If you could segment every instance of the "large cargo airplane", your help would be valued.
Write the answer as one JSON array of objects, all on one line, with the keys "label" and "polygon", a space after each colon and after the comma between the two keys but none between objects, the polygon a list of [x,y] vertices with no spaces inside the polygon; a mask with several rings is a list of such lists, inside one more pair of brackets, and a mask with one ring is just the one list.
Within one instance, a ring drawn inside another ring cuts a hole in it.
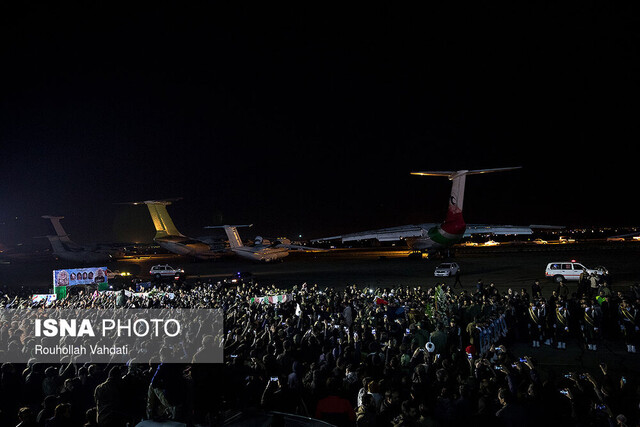
[{"label": "large cargo airplane", "polygon": [[67,247],[64,243],[58,236],[48,235],[46,237],[49,241],[53,249],[52,254],[56,257],[63,260],[83,264],[101,264],[109,262],[113,260],[113,258],[108,252],[91,251],[78,247]]},{"label": "large cargo airplane", "polygon": [[82,251],[103,253],[107,253],[115,258],[125,256],[125,247],[129,246],[132,244],[124,243],[104,243],[84,244],[80,244],[72,240],[63,227],[60,220],[65,218],[62,216],[52,216],[46,215],[41,217],[50,220],[54,230],[61,243],[69,250],[74,251]]},{"label": "large cargo airplane", "polygon": [[145,204],[149,210],[156,232],[154,237],[154,241],[163,248],[173,253],[193,257],[200,259],[214,259],[222,256],[224,253],[209,242],[202,238],[191,238],[184,235],[178,231],[171,218],[167,210],[167,206],[171,204],[173,200],[153,200],[138,202],[127,203],[127,204],[138,205]]},{"label": "large cargo airplane", "polygon": [[208,226],[204,228],[223,228],[228,238],[231,251],[240,257],[254,261],[269,262],[279,260],[289,255],[289,247],[278,242],[271,245],[264,245],[261,238],[256,238],[254,246],[245,246],[240,238],[237,227],[249,227],[252,225],[236,225],[234,226],[224,225],[222,226]]},{"label": "large cargo airplane", "polygon": [[50,216],[46,215],[41,217],[50,220],[57,235],[49,235],[45,236],[49,241],[53,250],[52,253],[55,257],[68,261],[85,264],[92,263],[105,263],[111,261],[114,257],[123,255],[123,249],[122,245],[116,246],[109,244],[81,245],[71,240],[69,236],[65,231],[60,222],[64,217],[60,216]]},{"label": "large cargo airplane", "polygon": [[412,175],[425,176],[439,176],[446,177],[452,182],[452,186],[447,213],[443,223],[427,223],[394,227],[353,233],[316,239],[312,242],[319,242],[339,239],[343,242],[374,239],[381,242],[405,240],[410,249],[417,252],[434,252],[449,248],[463,239],[474,234],[514,235],[531,234],[535,228],[561,228],[563,227],[541,226],[532,225],[528,226],[474,224],[466,224],[462,216],[465,185],[467,176],[471,175],[514,170],[521,167],[500,168],[471,170],[413,172]]}]

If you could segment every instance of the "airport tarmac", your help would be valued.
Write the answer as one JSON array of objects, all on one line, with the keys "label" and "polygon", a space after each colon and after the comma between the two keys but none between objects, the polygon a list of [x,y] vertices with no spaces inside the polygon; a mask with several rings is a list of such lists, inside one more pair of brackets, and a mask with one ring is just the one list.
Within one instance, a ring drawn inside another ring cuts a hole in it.
[{"label": "airport tarmac", "polygon": [[[165,264],[184,269],[189,279],[220,280],[238,272],[250,272],[259,283],[288,288],[304,283],[338,287],[354,284],[374,288],[399,285],[418,286],[433,286],[438,283],[453,283],[454,278],[436,278],[433,274],[435,267],[443,260],[410,257],[406,248],[375,248],[371,249],[340,249],[316,252],[292,252],[283,262],[269,263],[255,263],[232,256],[227,256],[214,261],[196,261],[176,255],[164,255],[127,259],[110,263],[108,267],[113,270],[126,271],[144,280],[150,279],[149,270],[152,265]],[[459,249],[451,259],[459,263],[462,271],[462,284],[469,289],[474,289],[477,281],[481,278],[485,284],[494,283],[499,290],[529,288],[534,279],[540,279],[546,293],[550,293],[555,284],[543,276],[547,263],[574,259],[590,268],[604,265],[609,271],[612,288],[625,288],[640,281],[640,242],[633,245],[621,245],[616,242],[606,244],[533,247],[477,248]],[[83,267],[59,261],[43,262],[0,265],[0,285],[12,287],[19,286],[43,290],[51,286],[53,269]],[[569,281],[569,286],[572,290],[576,285]]]},{"label": "airport tarmac", "polygon": [[[409,252],[403,248],[377,248],[373,249],[343,249],[320,252],[294,252],[282,262],[270,264],[257,264],[230,256],[214,261],[195,261],[172,255],[126,260],[111,263],[108,267],[113,270],[127,271],[143,279],[150,279],[148,272],[153,264],[167,264],[185,269],[188,280],[221,280],[238,272],[248,272],[261,284],[289,288],[304,283],[338,287],[355,284],[364,287],[382,288],[397,285],[420,286],[434,286],[438,283],[453,283],[454,278],[436,278],[433,274],[434,269],[442,260],[408,257]],[[463,272],[462,282],[466,289],[473,291],[479,278],[486,284],[494,283],[501,292],[524,287],[530,292],[530,286],[535,279],[540,279],[545,297],[557,286],[543,276],[546,263],[574,259],[589,267],[601,265],[609,269],[612,289],[628,289],[630,285],[640,281],[640,244],[626,245],[611,242],[607,244],[528,247],[467,248],[458,250],[453,260],[459,263]],[[594,369],[601,360],[618,370],[630,370],[640,373],[640,356],[626,352],[623,343],[603,343],[597,352],[586,352],[575,341],[568,343],[567,350],[558,350],[547,347],[532,348],[525,343],[514,344],[512,351],[517,355],[525,354],[536,357],[542,365],[553,366],[560,370]],[[0,266],[0,285],[12,288],[23,287],[36,293],[46,292],[52,287],[52,269],[82,267],[53,261]],[[575,282],[569,282],[569,289],[575,290]]]}]

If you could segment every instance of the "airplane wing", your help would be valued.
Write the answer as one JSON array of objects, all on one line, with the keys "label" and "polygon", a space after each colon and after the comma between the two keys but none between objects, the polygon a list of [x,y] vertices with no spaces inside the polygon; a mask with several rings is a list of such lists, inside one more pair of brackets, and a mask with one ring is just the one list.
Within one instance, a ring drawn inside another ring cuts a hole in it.
[{"label": "airplane wing", "polygon": [[426,233],[429,229],[438,224],[432,224],[424,223],[426,224],[407,225],[374,230],[360,232],[315,239],[311,242],[317,242],[340,239],[342,242],[362,240],[375,239],[379,241],[396,241],[411,237],[420,237],[427,234]]},{"label": "airplane wing", "polygon": [[[438,225],[437,223],[426,223],[422,224],[409,225],[380,229],[327,237],[312,240],[314,243],[339,239],[343,242],[373,239],[380,241],[396,241],[408,238],[427,236],[428,230]],[[534,230],[538,229],[559,230],[565,228],[561,226],[539,225],[520,226],[508,225],[468,224],[464,236],[468,237],[475,234],[511,235],[532,234]]]},{"label": "airplane wing", "polygon": [[313,247],[309,247],[300,245],[280,243],[275,245],[275,247],[279,247],[286,248],[291,250],[308,251],[324,251],[321,249]]},{"label": "airplane wing", "polygon": [[509,235],[530,235],[537,230],[544,230],[548,231],[565,229],[565,226],[543,225],[532,224],[527,226],[507,225],[477,224],[467,224],[464,237],[468,237],[477,234]]},{"label": "airplane wing", "polygon": [[533,233],[533,230],[531,226],[496,225],[478,224],[467,224],[467,225],[464,237],[468,237],[477,234],[509,235],[520,235],[524,234],[529,235]]}]

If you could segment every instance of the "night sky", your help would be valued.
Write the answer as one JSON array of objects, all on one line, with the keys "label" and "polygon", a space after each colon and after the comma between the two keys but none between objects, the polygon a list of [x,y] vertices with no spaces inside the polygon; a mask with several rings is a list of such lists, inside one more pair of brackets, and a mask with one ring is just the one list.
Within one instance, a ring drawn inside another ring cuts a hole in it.
[{"label": "night sky", "polygon": [[510,2],[486,1],[462,7],[444,2],[420,9],[398,4],[383,6],[306,5],[282,7],[248,5],[237,10],[211,2],[177,2],[170,6],[136,6],[90,1],[72,7],[54,2],[18,2],[20,7],[0,5],[1,52],[0,139],[0,242],[13,243],[50,232],[43,215],[65,215],[64,225],[75,241],[150,241],[154,233],[147,209],[114,203],[159,198],[184,198],[168,208],[179,230],[192,237],[208,234],[205,225],[255,223],[254,229],[241,234],[308,238],[443,219],[451,184],[446,179],[409,176],[410,171],[524,166],[520,171],[468,178],[464,215],[467,223],[586,225],[638,225],[636,196],[639,95],[640,14],[631,4],[619,6],[582,2],[514,5]]}]

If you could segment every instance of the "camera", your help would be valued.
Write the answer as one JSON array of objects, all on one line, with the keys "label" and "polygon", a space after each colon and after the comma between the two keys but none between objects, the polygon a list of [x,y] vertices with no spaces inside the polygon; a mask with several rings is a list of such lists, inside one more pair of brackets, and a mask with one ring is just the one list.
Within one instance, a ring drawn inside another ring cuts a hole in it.
[{"label": "camera", "polygon": [[568,395],[568,390],[564,389],[558,391],[560,392],[560,393],[566,396]]},{"label": "camera", "polygon": [[271,376],[270,381],[275,382],[279,381],[278,380],[278,377],[272,377]]}]

